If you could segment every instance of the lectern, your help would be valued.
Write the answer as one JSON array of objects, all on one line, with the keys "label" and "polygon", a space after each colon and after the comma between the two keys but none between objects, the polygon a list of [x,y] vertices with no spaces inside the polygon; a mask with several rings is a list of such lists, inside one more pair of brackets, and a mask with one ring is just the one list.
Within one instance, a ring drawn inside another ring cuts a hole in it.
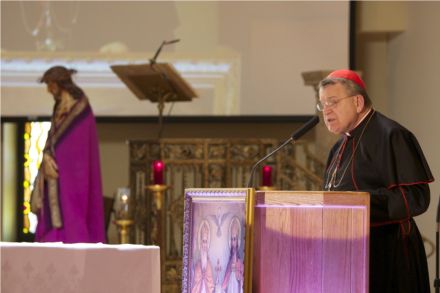
[{"label": "lectern", "polygon": [[[114,65],[110,67],[116,74],[136,96],[139,100],[149,100],[158,104],[160,129],[162,129],[162,119],[164,106],[166,102],[186,101],[190,101],[198,95],[187,82],[183,79],[172,65],[168,63],[157,63],[153,62],[149,64]],[[161,135],[159,132],[159,139]]]},{"label": "lectern", "polygon": [[152,64],[142,64],[114,65],[110,67],[117,75],[140,100],[149,100],[152,102],[160,102],[160,99],[166,99],[166,102],[185,101],[190,101],[197,95],[189,84],[183,79],[172,65],[168,63],[156,63]]},{"label": "lectern", "polygon": [[324,293],[335,292],[339,293],[350,292],[368,293],[369,220],[369,194],[352,192],[319,192],[259,191],[256,195],[256,203],[254,211],[254,230],[252,292],[277,292]]}]

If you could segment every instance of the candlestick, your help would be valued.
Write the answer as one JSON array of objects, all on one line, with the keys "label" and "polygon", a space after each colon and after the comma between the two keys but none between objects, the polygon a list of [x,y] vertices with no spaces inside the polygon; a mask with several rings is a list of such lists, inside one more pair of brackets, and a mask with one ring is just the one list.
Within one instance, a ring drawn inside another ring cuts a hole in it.
[{"label": "candlestick", "polygon": [[272,167],[267,165],[264,165],[262,169],[262,185],[265,186],[272,186]]},{"label": "candlestick", "polygon": [[163,199],[164,198],[166,189],[168,189],[168,186],[161,184],[156,184],[152,185],[148,185],[146,188],[150,191],[152,192],[153,198],[153,204],[154,204],[153,208],[160,210],[162,209]]},{"label": "candlestick", "polygon": [[152,203],[151,207],[152,221],[152,231],[150,235],[152,244],[160,245],[165,243],[163,231],[162,231],[165,214],[163,211],[165,192],[168,186],[159,184],[155,184],[153,185],[149,185],[145,187],[152,193]]},{"label": "candlestick", "polygon": [[122,244],[127,244],[130,242],[129,239],[129,229],[134,223],[134,221],[132,220],[116,220],[115,222],[118,228],[119,234],[119,242]]},{"label": "candlestick", "polygon": [[158,185],[162,185],[164,182],[163,176],[165,166],[163,162],[159,160],[157,160],[153,162],[153,184]]}]

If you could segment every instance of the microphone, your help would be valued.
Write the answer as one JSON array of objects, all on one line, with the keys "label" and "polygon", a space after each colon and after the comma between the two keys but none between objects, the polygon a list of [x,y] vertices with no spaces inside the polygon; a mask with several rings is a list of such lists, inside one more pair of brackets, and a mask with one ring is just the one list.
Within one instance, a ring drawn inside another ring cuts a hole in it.
[{"label": "microphone", "polygon": [[176,43],[180,41],[180,39],[173,39],[175,40],[167,41],[163,41],[164,45],[166,45]]},{"label": "microphone", "polygon": [[167,41],[163,41],[162,43],[156,52],[154,56],[150,61],[151,64],[155,64],[156,62],[156,60],[161,51],[163,46],[166,45],[167,45],[179,42],[181,40],[179,39],[173,39],[175,40]]},{"label": "microphone", "polygon": [[301,137],[319,123],[319,116],[315,115],[317,116],[314,116],[299,129],[292,134],[287,140],[271,152],[255,163],[252,168],[248,182],[247,187],[250,188],[252,184],[252,179],[255,172],[257,166],[261,163],[284,147],[293,140],[293,144],[294,143]]}]

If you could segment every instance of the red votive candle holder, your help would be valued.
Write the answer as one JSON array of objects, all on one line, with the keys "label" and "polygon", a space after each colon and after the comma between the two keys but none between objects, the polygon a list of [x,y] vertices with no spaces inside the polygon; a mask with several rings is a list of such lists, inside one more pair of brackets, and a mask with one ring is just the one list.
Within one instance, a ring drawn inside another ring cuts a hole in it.
[{"label": "red votive candle holder", "polygon": [[162,185],[164,182],[164,168],[165,166],[163,162],[159,160],[157,160],[153,162],[153,184]]},{"label": "red votive candle holder", "polygon": [[272,186],[272,168],[271,166],[265,165],[262,169],[262,186]]}]

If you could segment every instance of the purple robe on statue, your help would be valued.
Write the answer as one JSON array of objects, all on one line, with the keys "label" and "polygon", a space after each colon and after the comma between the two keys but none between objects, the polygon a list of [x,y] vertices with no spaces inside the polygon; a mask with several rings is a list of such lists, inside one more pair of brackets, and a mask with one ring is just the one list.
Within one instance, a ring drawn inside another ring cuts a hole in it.
[{"label": "purple robe on statue", "polygon": [[61,122],[56,129],[51,129],[48,140],[50,139],[51,135],[56,137],[52,146],[53,154],[58,167],[58,205],[62,223],[61,227],[57,228],[52,224],[49,200],[47,194],[47,181],[45,185],[41,207],[38,213],[38,223],[35,237],[35,241],[41,242],[90,243],[105,242],[104,214],[98,143],[95,120],[92,110],[85,96],[73,108],[67,115],[66,121]]}]

